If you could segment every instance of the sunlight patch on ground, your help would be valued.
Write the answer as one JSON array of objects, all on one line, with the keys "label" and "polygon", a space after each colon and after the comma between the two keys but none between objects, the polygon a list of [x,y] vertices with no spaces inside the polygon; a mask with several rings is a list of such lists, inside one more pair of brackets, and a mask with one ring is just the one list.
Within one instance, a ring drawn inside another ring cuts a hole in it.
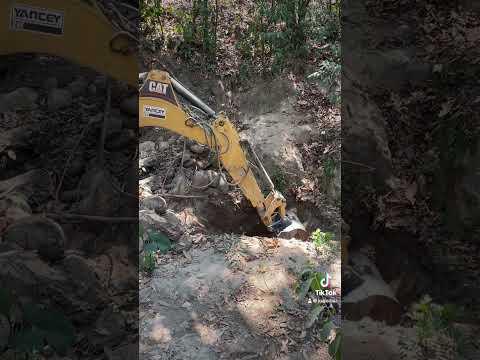
[{"label": "sunlight patch on ground", "polygon": [[171,341],[172,339],[172,335],[170,329],[169,329],[163,325],[162,320],[163,316],[159,315],[157,315],[153,322],[150,338],[155,341],[163,343],[167,343]]}]

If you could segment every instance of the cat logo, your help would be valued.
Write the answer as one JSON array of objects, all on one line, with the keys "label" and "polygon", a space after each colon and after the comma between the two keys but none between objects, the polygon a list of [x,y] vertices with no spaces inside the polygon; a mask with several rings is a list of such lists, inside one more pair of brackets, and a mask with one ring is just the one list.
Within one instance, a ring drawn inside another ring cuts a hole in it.
[{"label": "cat logo", "polygon": [[22,5],[15,5],[11,8],[10,27],[11,30],[22,31],[27,31],[43,33],[51,35],[63,35],[64,29],[64,12]]},{"label": "cat logo", "polygon": [[166,84],[154,81],[150,81],[149,84],[149,92],[156,93],[163,95],[165,95],[167,94],[168,84]]}]

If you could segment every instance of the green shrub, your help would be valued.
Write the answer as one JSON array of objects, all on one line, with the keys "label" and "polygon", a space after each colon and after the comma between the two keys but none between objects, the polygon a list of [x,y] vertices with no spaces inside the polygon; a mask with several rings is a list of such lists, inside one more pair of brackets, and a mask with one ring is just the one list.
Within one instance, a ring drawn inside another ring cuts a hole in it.
[{"label": "green shrub", "polygon": [[319,229],[316,229],[311,235],[310,237],[316,248],[319,249],[331,248],[332,246],[332,241],[335,237],[336,236],[332,233],[328,232],[323,232]]},{"label": "green shrub", "polygon": [[457,353],[461,354],[463,351],[464,341],[463,334],[454,326],[459,314],[459,309],[450,304],[444,305],[435,304],[429,296],[425,296],[417,303],[413,305],[410,315],[415,322],[416,331],[421,344],[440,333],[446,335],[454,340]]}]

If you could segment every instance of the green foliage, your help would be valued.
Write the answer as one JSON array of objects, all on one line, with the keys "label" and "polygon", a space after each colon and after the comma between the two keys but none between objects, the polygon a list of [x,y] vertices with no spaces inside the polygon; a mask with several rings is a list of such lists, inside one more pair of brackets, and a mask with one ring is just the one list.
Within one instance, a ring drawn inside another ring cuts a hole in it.
[{"label": "green foliage", "polygon": [[156,31],[157,27],[162,25],[162,19],[166,14],[170,14],[174,12],[173,7],[163,7],[161,4],[161,0],[145,1],[146,0],[140,2],[140,15],[142,20],[141,25],[144,33],[152,33]]},{"label": "green foliage", "polygon": [[323,167],[324,171],[324,174],[327,179],[331,179],[334,177],[335,173],[335,160],[332,158],[327,158],[324,163]]},{"label": "green foliage", "polygon": [[317,5],[312,7],[312,10],[309,14],[309,21],[314,25],[309,28],[309,36],[314,39],[319,43],[338,43],[340,39],[340,32],[341,28],[340,19],[340,1],[333,3],[328,0],[326,2],[320,1],[316,4]]},{"label": "green foliage", "polygon": [[139,230],[139,237],[144,240],[144,255],[141,263],[141,267],[144,272],[148,274],[152,274],[155,268],[156,264],[156,260],[155,253],[158,251],[164,253],[168,251],[172,248],[172,244],[169,238],[163,234],[159,232],[152,231],[146,232],[141,224]]},{"label": "green foliage", "polygon": [[142,269],[147,275],[151,275],[153,272],[156,266],[155,253],[151,251],[145,251],[145,254],[143,258],[142,264]]},{"label": "green foliage", "polygon": [[197,50],[204,54],[205,64],[214,64],[216,60],[217,40],[217,32],[218,10],[214,2],[207,0],[194,0],[190,11],[183,13],[179,21],[178,32],[183,35],[184,45],[181,49],[180,53],[185,59],[189,59],[193,50]]},{"label": "green foliage", "polygon": [[334,246],[332,240],[334,240],[335,236],[333,233],[329,232],[322,232],[320,229],[316,229],[311,235],[310,237],[312,241],[317,249],[330,249]]},{"label": "green foliage", "polygon": [[307,31],[310,0],[279,0],[275,1],[261,0],[255,0],[254,5],[254,12],[252,20],[248,24],[248,28],[239,44],[237,45],[244,61],[255,60],[259,60],[259,65],[264,73],[277,73],[281,71],[288,65],[294,63],[294,59],[305,58],[308,54]]},{"label": "green foliage", "polygon": [[300,273],[299,280],[296,285],[296,290],[298,301],[303,301],[308,296],[314,304],[307,317],[305,327],[308,329],[315,325],[319,326],[321,330],[320,335],[320,340],[324,342],[328,343],[329,353],[332,359],[338,360],[342,359],[341,345],[342,337],[340,328],[335,325],[332,319],[337,313],[337,308],[331,304],[319,302],[320,297],[316,291],[321,290],[321,282],[326,278],[326,273],[315,271],[312,264],[307,264],[306,268]]},{"label": "green foliage", "polygon": [[337,360],[342,360],[342,351],[341,347],[342,335],[340,328],[335,325],[332,319],[337,313],[334,307],[322,304],[315,304],[309,314],[307,319],[306,328],[310,328],[317,323],[321,330],[320,333],[320,340],[324,342],[328,343],[328,352],[331,358]]},{"label": "green foliage", "polygon": [[299,302],[309,296],[312,298],[317,298],[317,291],[322,289],[321,282],[325,279],[326,273],[314,271],[311,267],[307,267],[300,275],[300,279],[296,286],[296,290]]},{"label": "green foliage", "polygon": [[144,246],[145,251],[151,251],[149,252],[159,251],[163,253],[164,253],[171,249],[172,248],[172,244],[169,238],[163,234],[159,232],[150,232],[147,234],[147,238],[145,241],[145,248]]},{"label": "green foliage", "polygon": [[442,333],[448,336],[454,340],[456,346],[456,350],[460,355],[463,349],[464,341],[462,333],[454,326],[454,323],[458,317],[460,311],[453,305],[440,305],[433,303],[431,298],[429,296],[425,296],[417,303],[413,305],[410,315],[415,322],[418,337],[421,343],[433,337],[439,333]]},{"label": "green foliage", "polygon": [[340,101],[340,97],[338,92],[336,88],[338,84],[340,79],[341,69],[341,65],[339,61],[323,60],[320,64],[318,70],[307,77],[310,79],[316,79],[326,88],[327,92],[327,96],[330,102],[337,105]]},{"label": "green foliage", "polygon": [[[170,6],[163,6],[161,0],[145,0],[141,2],[140,13],[142,19],[141,26],[142,31],[146,36],[155,35],[160,31],[160,41],[169,47],[170,42],[175,43],[174,37],[177,36],[183,37],[177,49],[180,56],[187,60],[193,60],[195,52],[203,55],[205,64],[210,65],[214,64],[216,60],[217,40],[217,28],[218,16],[217,1],[205,0],[193,0],[191,7],[187,9]],[[175,19],[176,25],[174,29],[174,34],[166,33],[162,25],[168,17]]]},{"label": "green foliage", "polygon": [[40,350],[43,346],[43,341],[45,341],[60,354],[64,354],[74,341],[74,329],[70,321],[62,314],[56,311],[48,310],[41,306],[36,304],[29,304],[24,307],[24,319],[30,326],[24,327],[19,333],[15,334],[12,340],[13,346],[18,350],[24,352],[31,352],[36,350]]},{"label": "green foliage", "polygon": [[288,182],[285,174],[279,167],[275,167],[271,175],[270,176],[273,183],[275,187],[279,192],[284,193],[287,191],[288,187]]},{"label": "green foliage", "polygon": [[[9,323],[10,327],[8,342],[10,348],[21,354],[33,354],[41,349],[47,344],[59,354],[65,354],[69,347],[73,344],[75,336],[75,330],[71,322],[62,313],[47,308],[38,304],[28,304],[21,306],[16,299],[3,289],[0,289],[0,314],[6,317]],[[12,312],[14,307],[18,308],[22,313],[22,322],[17,322],[12,321]]]},{"label": "green foliage", "polygon": [[343,359],[342,350],[342,332],[339,330],[337,330],[335,337],[330,343],[328,349],[329,355],[330,355],[332,359],[338,360],[342,360]]}]

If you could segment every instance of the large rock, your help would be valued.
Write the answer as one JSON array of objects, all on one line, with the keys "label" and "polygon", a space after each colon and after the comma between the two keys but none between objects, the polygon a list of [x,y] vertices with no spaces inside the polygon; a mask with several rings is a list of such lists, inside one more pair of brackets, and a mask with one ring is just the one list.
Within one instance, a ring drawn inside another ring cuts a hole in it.
[{"label": "large rock", "polygon": [[140,210],[139,215],[139,223],[143,228],[145,232],[153,231],[162,233],[169,237],[170,239],[175,241],[179,240],[184,232],[183,226],[180,220],[174,214],[170,212],[166,212],[162,217],[153,210]]},{"label": "large rock", "polygon": [[79,286],[77,279],[84,275],[76,271],[66,272],[62,264],[49,265],[41,259],[38,255],[31,251],[20,250],[0,253],[0,282],[3,288],[15,290],[16,297],[23,303],[44,303],[51,304],[53,308],[58,307],[76,324],[90,325],[95,319],[97,310],[106,304],[106,299],[103,290],[94,283],[86,291],[83,286]]},{"label": "large rock", "polygon": [[398,300],[402,305],[407,306],[431,289],[432,280],[429,269],[423,267],[421,260],[416,255],[420,250],[415,244],[416,240],[415,236],[410,235],[406,232],[396,232],[390,231],[385,234],[385,238],[389,241],[379,241],[375,248],[376,259],[375,260],[376,265],[383,278],[389,285]]},{"label": "large rock", "polygon": [[80,181],[79,191],[82,199],[77,205],[76,211],[81,214],[101,216],[116,216],[121,203],[122,197],[118,191],[119,187],[116,179],[106,170],[94,163],[93,165],[84,175]]},{"label": "large rock", "polygon": [[342,301],[342,307],[343,315],[346,319],[356,321],[366,317],[379,321],[384,321],[390,325],[399,324],[402,308],[394,293],[387,283],[383,280],[378,270],[375,266],[365,255],[358,253],[351,253],[351,261],[353,265],[354,272],[358,278],[357,287],[351,290],[348,294],[343,296]]},{"label": "large rock", "polygon": [[58,87],[58,79],[55,77],[50,77],[46,79],[43,84],[43,88],[48,91],[50,91],[50,90]]},{"label": "large rock", "polygon": [[357,84],[345,78],[343,87],[342,98],[342,130],[344,138],[342,144],[342,157],[344,174],[347,181],[353,184],[374,184],[378,187],[382,187],[386,186],[386,180],[390,178],[392,174],[392,169],[391,154],[388,143],[385,120],[377,105],[370,98]]},{"label": "large rock", "polygon": [[26,250],[37,250],[41,257],[47,260],[57,260],[63,257],[66,239],[62,228],[55,222],[47,218],[36,216],[30,216],[18,220],[7,228],[4,235],[4,241],[8,243],[12,243]]},{"label": "large rock", "polygon": [[268,172],[275,177],[275,174],[293,182],[299,178],[304,172],[301,154],[296,144],[306,142],[310,133],[308,127],[298,127],[305,121],[305,114],[296,111],[293,106],[295,102],[295,90],[291,83],[282,79],[278,79],[271,83],[261,84],[250,92],[241,95],[238,100],[240,121],[243,126],[240,136],[242,140],[248,141],[252,146]]},{"label": "large rock", "polygon": [[61,263],[65,272],[69,277],[74,278],[79,292],[83,292],[87,297],[89,291],[100,286],[100,285],[94,270],[94,264],[91,263],[86,259],[76,254],[68,254]]},{"label": "large rock", "polygon": [[166,204],[165,200],[161,197],[156,195],[151,195],[153,196],[148,196],[141,199],[140,200],[140,210],[152,210],[156,212],[158,214],[162,214],[165,212],[166,208]]},{"label": "large rock", "polygon": [[195,188],[199,189],[206,188],[210,186],[215,187],[219,182],[219,174],[216,172],[212,170],[198,170],[200,171],[196,171],[193,177],[192,182],[192,186],[195,190]]},{"label": "large rock", "polygon": [[381,90],[399,91],[410,84],[420,84],[430,77],[432,73],[432,65],[419,62],[414,57],[417,50],[413,48],[398,48],[381,51],[378,50],[365,52],[355,51],[345,56],[344,70],[349,78],[354,79],[364,86],[374,91]]},{"label": "large rock", "polygon": [[283,105],[284,111],[277,112],[251,116],[248,116],[242,121],[248,128],[240,133],[241,139],[249,142],[257,154],[259,158],[270,175],[274,177],[276,174],[285,178],[298,177],[304,173],[304,167],[302,161],[302,156],[296,144],[305,142],[306,139],[297,138],[298,134],[303,132],[295,131],[296,123],[301,121],[303,116],[296,112],[288,102]]},{"label": "large rock", "polygon": [[0,96],[0,112],[14,111],[21,110],[31,110],[37,107],[36,101],[38,100],[38,93],[34,89],[23,87],[15,90],[9,93]]},{"label": "large rock", "polygon": [[[418,84],[426,80],[432,73],[432,65],[423,63],[416,59],[419,49],[406,45],[415,38],[415,31],[413,27],[393,21],[382,21],[377,18],[373,18],[372,14],[367,10],[364,2],[350,1],[342,5],[342,19],[344,25],[342,29],[342,46],[350,50],[342,54],[342,89],[345,85],[344,78],[355,81],[363,87],[368,88],[370,93],[386,90],[397,91],[413,83]],[[396,48],[368,48],[373,43],[382,44],[393,41],[403,44]]]}]

